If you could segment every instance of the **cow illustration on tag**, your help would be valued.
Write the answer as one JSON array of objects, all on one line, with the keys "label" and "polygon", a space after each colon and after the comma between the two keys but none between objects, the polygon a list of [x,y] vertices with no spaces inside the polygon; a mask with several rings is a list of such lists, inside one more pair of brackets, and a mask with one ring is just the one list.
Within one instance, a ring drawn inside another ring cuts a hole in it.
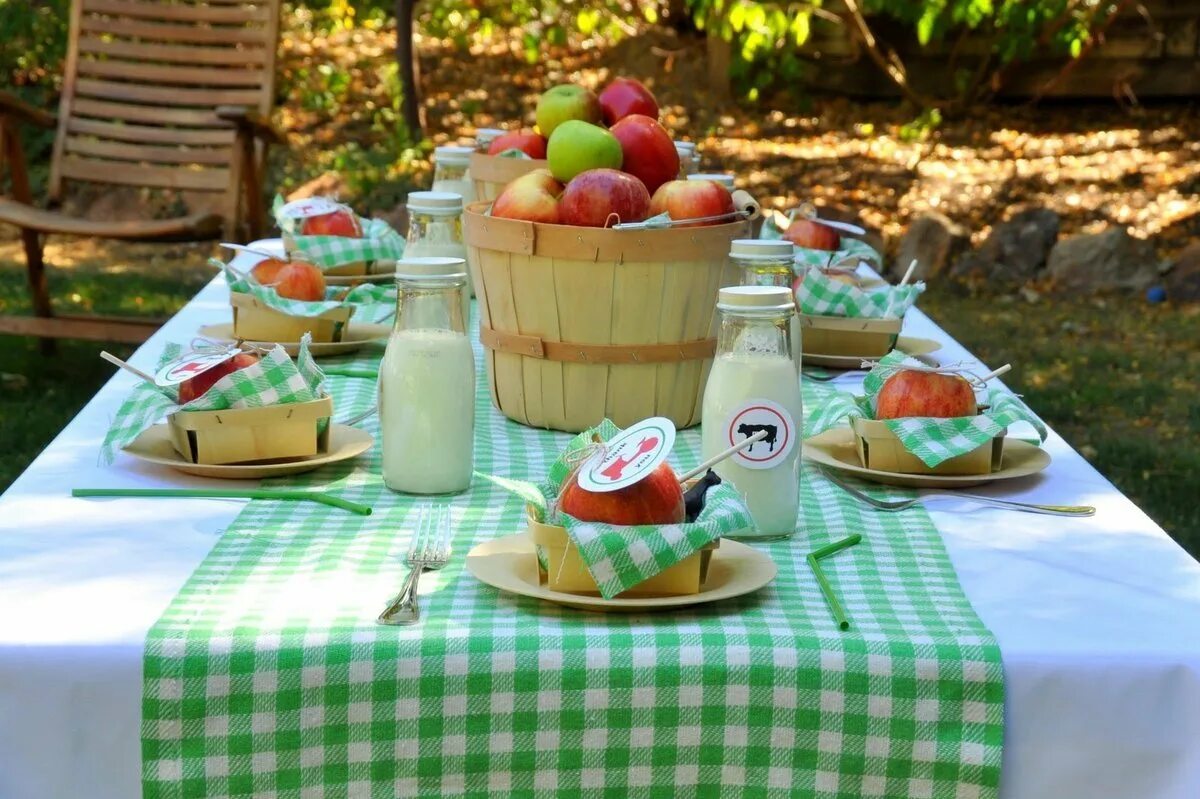
[{"label": "cow illustration on tag", "polygon": [[726,426],[726,436],[729,446],[734,446],[759,433],[765,433],[764,437],[732,456],[730,460],[749,469],[768,469],[785,462],[796,442],[796,426],[791,414],[781,405],[773,401],[764,399],[752,399],[734,410]]}]

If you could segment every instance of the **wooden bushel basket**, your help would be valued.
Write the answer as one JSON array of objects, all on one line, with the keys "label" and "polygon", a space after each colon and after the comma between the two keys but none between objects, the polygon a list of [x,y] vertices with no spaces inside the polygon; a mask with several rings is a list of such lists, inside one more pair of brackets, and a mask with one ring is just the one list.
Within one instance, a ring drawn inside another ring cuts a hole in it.
[{"label": "wooden bushel basket", "polygon": [[469,171],[473,182],[477,201],[493,201],[507,184],[518,177],[540,168],[548,168],[548,161],[544,160],[519,158],[510,158],[476,153],[470,155]]},{"label": "wooden bushel basket", "polygon": [[893,350],[902,327],[903,319],[855,318],[799,314],[799,321],[802,331],[802,353],[829,356],[842,356],[872,358],[882,357]]},{"label": "wooden bushel basket", "polygon": [[653,415],[667,417],[680,429],[700,423],[703,390],[716,346],[716,301],[719,287],[736,284],[737,274],[726,262],[731,240],[747,235],[748,221],[698,227],[649,230],[617,230],[542,224],[486,216],[487,202],[476,202],[465,209],[464,222],[469,264],[479,300],[480,338],[484,346],[494,405],[509,418],[526,425],[578,432],[609,418],[622,428]]},{"label": "wooden bushel basket", "polygon": [[344,305],[327,311],[316,317],[295,316],[278,311],[263,304],[253,295],[240,292],[231,292],[230,299],[233,310],[233,323],[234,335],[239,338],[252,341],[298,342],[306,332],[311,332],[313,343],[340,342],[346,325],[354,310],[353,305]]}]

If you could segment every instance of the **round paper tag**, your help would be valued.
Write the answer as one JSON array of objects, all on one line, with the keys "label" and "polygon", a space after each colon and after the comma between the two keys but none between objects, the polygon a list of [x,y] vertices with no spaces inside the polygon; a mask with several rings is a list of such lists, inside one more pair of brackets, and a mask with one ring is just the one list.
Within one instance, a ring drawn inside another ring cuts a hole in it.
[{"label": "round paper tag", "polygon": [[239,351],[237,347],[231,347],[224,350],[209,352],[194,352],[188,353],[164,365],[155,375],[155,383],[160,386],[166,387],[177,385],[210,369],[230,359]]},{"label": "round paper tag", "polygon": [[578,486],[588,491],[601,493],[615,491],[633,484],[646,477],[667,458],[675,441],[676,431],[673,423],[668,418],[654,417],[642,421],[626,429],[605,444],[605,448],[591,457],[580,467],[577,477]]},{"label": "round paper tag", "polygon": [[790,413],[778,403],[765,399],[753,399],[735,409],[730,416],[726,431],[729,446],[734,446],[760,432],[766,432],[763,438],[730,457],[730,461],[749,469],[769,469],[784,463],[795,444],[796,438],[795,423]]},{"label": "round paper tag", "polygon": [[327,215],[343,209],[340,204],[326,197],[312,197],[293,201],[286,204],[280,208],[279,215],[286,218],[297,219]]}]

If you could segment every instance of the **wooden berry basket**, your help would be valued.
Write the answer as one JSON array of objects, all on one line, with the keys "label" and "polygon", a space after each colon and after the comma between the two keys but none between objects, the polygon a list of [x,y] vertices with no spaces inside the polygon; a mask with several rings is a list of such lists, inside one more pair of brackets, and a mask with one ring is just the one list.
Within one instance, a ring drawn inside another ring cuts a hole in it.
[{"label": "wooden berry basket", "polygon": [[735,284],[738,277],[725,258],[732,240],[746,235],[747,221],[701,227],[645,230],[617,230],[542,224],[485,216],[489,203],[477,201],[463,213],[468,260],[479,301],[480,329],[494,404],[506,417],[530,426],[578,432],[609,418],[621,428],[651,416],[666,416],[680,429],[700,423],[703,390],[716,345],[716,300],[719,287]]},{"label": "wooden berry basket", "polygon": [[477,201],[493,201],[507,184],[518,177],[539,168],[548,168],[548,161],[539,159],[511,158],[475,153],[470,156],[469,170],[473,183]]},{"label": "wooden berry basket", "polygon": [[[538,558],[539,581],[552,591],[599,596],[599,589],[563,526],[542,524],[530,515],[528,519],[528,534],[535,547],[544,556]],[[693,554],[617,596],[622,598],[678,596],[698,594],[705,581],[713,552],[719,545],[719,538]]]},{"label": "wooden berry basket", "polygon": [[865,468],[895,473],[952,476],[989,474],[1000,469],[1003,454],[1004,440],[1003,433],[971,451],[949,459],[935,467],[929,467],[907,449],[883,421],[852,417],[851,422],[860,461]]},{"label": "wooden berry basket", "polygon": [[173,445],[177,452],[192,464],[227,464],[289,460],[312,457],[328,450],[328,425],[321,422],[332,418],[333,406],[330,396],[306,402],[250,408],[213,411],[178,411],[167,418]]},{"label": "wooden berry basket", "polygon": [[254,295],[242,292],[231,292],[230,299],[233,311],[233,328],[234,336],[241,339],[253,341],[298,342],[306,332],[311,332],[313,343],[339,342],[349,319],[355,310],[352,305],[344,305],[327,311],[316,317],[304,317],[287,314],[271,308],[261,303]]},{"label": "wooden berry basket", "polygon": [[903,324],[903,319],[887,319],[855,318],[799,314],[798,318],[802,330],[801,343],[803,354],[872,358],[882,357],[893,350]]}]

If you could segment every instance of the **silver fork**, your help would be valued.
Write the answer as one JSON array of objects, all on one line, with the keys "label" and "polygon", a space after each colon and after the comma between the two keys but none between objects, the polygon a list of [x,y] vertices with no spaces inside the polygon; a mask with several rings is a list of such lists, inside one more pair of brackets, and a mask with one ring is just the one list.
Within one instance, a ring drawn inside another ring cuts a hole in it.
[{"label": "silver fork", "polygon": [[860,491],[841,479],[834,471],[824,468],[820,468],[821,473],[842,489],[861,501],[877,509],[887,511],[898,511],[906,509],[930,499],[939,498],[965,499],[992,506],[1018,511],[1049,515],[1073,517],[1089,517],[1097,513],[1094,506],[1072,506],[1025,503],[954,491],[934,491],[926,492],[915,498],[906,500],[880,500]]},{"label": "silver fork", "polygon": [[410,571],[398,594],[377,618],[378,623],[395,626],[415,624],[419,621],[418,588],[419,579],[423,571],[440,569],[448,563],[451,532],[451,523],[449,507],[425,504],[418,515],[416,528],[406,559]]},{"label": "silver fork", "polygon": [[373,415],[377,412],[378,406],[373,404],[370,408],[362,412],[344,420],[338,420],[336,423],[348,426],[353,426]]}]

